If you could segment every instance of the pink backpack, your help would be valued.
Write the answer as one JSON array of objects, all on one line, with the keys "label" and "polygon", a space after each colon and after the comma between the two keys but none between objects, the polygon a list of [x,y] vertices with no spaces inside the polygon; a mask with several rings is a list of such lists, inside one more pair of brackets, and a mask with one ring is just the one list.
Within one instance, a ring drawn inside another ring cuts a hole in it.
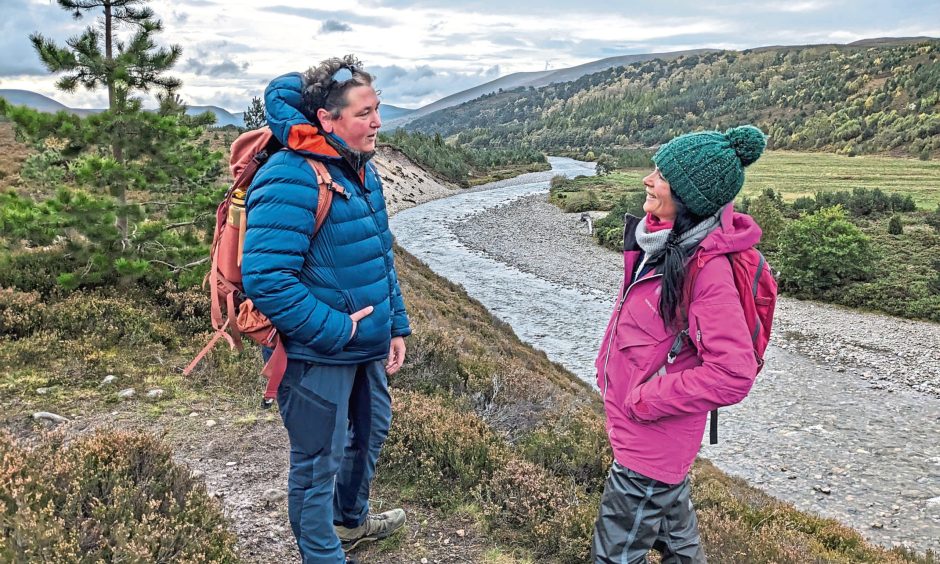
[{"label": "pink backpack", "polygon": [[[268,127],[247,132],[239,136],[232,145],[230,167],[235,180],[217,209],[217,221],[210,253],[211,266],[202,286],[208,284],[211,297],[211,322],[215,332],[207,344],[183,371],[187,376],[221,338],[226,339],[232,349],[242,350],[242,334],[265,347],[273,349],[273,353],[261,372],[268,380],[261,407],[267,408],[272,405],[287,365],[287,358],[284,345],[276,329],[267,317],[254,307],[252,301],[245,296],[242,285],[241,264],[247,220],[245,202],[248,188],[258,170],[273,153],[283,148]],[[314,231],[314,237],[325,221],[330,209],[334,192],[343,193],[343,187],[334,184],[324,163],[308,158],[308,162],[315,172],[319,188]]]},{"label": "pink backpack", "polygon": [[[777,282],[765,257],[754,247],[745,250],[724,255],[731,261],[734,282],[740,296],[740,301],[752,340],[759,373],[764,366],[764,355],[770,339],[774,312],[777,298]],[[689,303],[697,276],[708,261],[720,255],[704,255],[697,253],[689,262],[684,291],[684,305]],[[717,433],[718,411],[713,409],[710,420],[710,444],[717,444]],[[681,348],[683,335],[679,334],[670,355],[673,359]]]}]

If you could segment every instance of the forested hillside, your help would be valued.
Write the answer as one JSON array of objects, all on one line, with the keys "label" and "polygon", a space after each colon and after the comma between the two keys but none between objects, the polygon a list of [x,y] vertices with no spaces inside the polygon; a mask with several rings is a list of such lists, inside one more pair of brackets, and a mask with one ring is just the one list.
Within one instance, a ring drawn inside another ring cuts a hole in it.
[{"label": "forested hillside", "polygon": [[846,154],[885,153],[932,158],[940,153],[940,39],[840,46],[773,47],[741,51],[727,51],[633,64],[588,75],[572,82],[500,92],[420,118],[409,125],[413,130],[456,137],[458,143],[476,147],[524,146],[556,153],[616,152],[626,148],[654,146],[682,133],[700,129],[718,129],[749,122],[756,124],[769,134],[771,149],[816,150]]}]

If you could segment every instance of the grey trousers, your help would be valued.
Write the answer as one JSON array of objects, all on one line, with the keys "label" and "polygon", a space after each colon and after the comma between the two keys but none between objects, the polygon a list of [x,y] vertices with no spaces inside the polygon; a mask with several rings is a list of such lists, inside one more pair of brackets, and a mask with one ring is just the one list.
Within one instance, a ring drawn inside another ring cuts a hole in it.
[{"label": "grey trousers", "polygon": [[615,461],[607,478],[595,527],[592,548],[592,558],[595,563],[612,564],[646,564],[649,549],[661,551],[663,564],[704,564],[706,560],[701,544],[697,521],[690,497],[690,485],[688,476],[681,484],[671,485],[647,477],[622,466]]}]

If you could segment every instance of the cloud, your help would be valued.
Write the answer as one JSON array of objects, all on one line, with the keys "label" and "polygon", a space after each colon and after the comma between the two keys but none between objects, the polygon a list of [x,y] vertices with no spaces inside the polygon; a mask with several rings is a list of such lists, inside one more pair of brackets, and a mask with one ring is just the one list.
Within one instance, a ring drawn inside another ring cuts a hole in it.
[{"label": "cloud", "polygon": [[380,27],[387,27],[395,23],[394,20],[373,16],[366,16],[353,12],[341,10],[323,10],[311,8],[303,8],[279,5],[269,6],[261,7],[260,10],[275,13],[327,22],[331,20],[340,20],[349,21],[359,24]]},{"label": "cloud", "polygon": [[191,72],[197,75],[215,77],[234,77],[244,72],[248,67],[248,62],[240,63],[229,59],[225,59],[220,62],[211,63],[207,63],[195,58],[188,58],[182,70]]},{"label": "cloud", "polygon": [[341,22],[337,20],[330,19],[325,21],[320,28],[320,33],[322,34],[338,32],[347,32],[352,30],[351,26],[345,23]]}]

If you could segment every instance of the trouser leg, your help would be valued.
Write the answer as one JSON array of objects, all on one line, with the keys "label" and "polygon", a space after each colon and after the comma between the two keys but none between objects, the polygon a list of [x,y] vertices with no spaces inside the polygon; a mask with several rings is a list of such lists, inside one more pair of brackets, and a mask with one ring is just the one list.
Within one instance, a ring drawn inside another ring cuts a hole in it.
[{"label": "trouser leg", "polygon": [[288,484],[288,508],[289,518],[304,564],[337,564],[345,561],[343,550],[333,527],[333,510],[334,480],[339,467],[346,441],[349,398],[355,381],[355,366],[330,366],[291,360],[278,393],[279,408],[291,442],[290,468]]},{"label": "trouser leg", "polygon": [[592,558],[595,563],[612,564],[637,564],[647,562],[647,555],[658,535],[663,510],[657,503],[656,497],[663,491],[664,484],[627,469],[615,462],[611,467],[602,496],[599,513],[595,526],[592,547]]},{"label": "trouser leg", "polygon": [[349,423],[348,436],[344,454],[337,477],[335,494],[333,502],[333,518],[335,524],[354,529],[364,522],[368,515],[370,486],[377,460],[388,433],[391,420],[391,402],[383,361],[375,361],[359,365],[349,402]]},{"label": "trouser leg", "polygon": [[706,560],[699,533],[697,519],[691,500],[691,489],[689,477],[675,487],[675,500],[667,507],[657,541],[653,546],[662,553],[662,564],[704,564]]}]

